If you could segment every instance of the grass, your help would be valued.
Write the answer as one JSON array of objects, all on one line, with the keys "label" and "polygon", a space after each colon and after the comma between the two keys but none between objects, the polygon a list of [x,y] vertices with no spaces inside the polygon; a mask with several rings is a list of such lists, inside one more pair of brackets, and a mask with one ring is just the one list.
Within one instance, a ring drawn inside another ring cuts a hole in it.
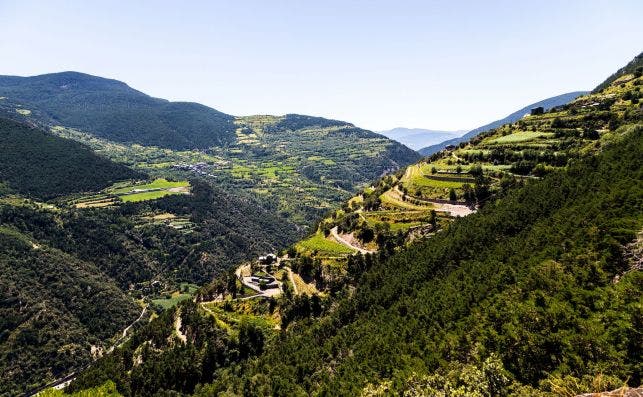
[{"label": "grass", "polygon": [[433,180],[425,177],[425,174],[430,172],[432,165],[428,164],[409,166],[401,180],[401,181],[406,187],[413,188],[431,187],[440,188],[460,188],[463,184],[462,182]]},{"label": "grass", "polygon": [[146,184],[138,184],[134,185],[130,184],[125,186],[119,187],[113,187],[107,190],[111,193],[119,195],[120,194],[126,194],[131,192],[134,190],[145,190],[168,189],[184,187],[189,187],[189,181],[169,181],[163,178],[158,178],[151,182]]},{"label": "grass", "polygon": [[395,222],[389,223],[390,227],[390,230],[393,232],[402,231],[406,231],[413,227],[419,226],[425,224],[426,222],[413,221],[411,222]]},{"label": "grass", "polygon": [[388,190],[380,196],[382,204],[388,207],[393,207],[402,209],[407,210],[429,210],[433,207],[429,205],[420,205],[414,204],[408,201],[403,201],[400,196],[398,192],[392,190]]},{"label": "grass", "polygon": [[390,227],[391,231],[395,232],[400,231],[405,231],[412,227],[418,226],[428,223],[426,221],[428,214],[427,209],[420,211],[402,211],[398,210],[390,211],[378,211],[368,212],[363,214],[364,218],[370,226],[375,226],[376,224],[387,223]]},{"label": "grass", "polygon": [[203,305],[207,313],[216,318],[218,324],[231,333],[236,333],[239,325],[243,322],[247,322],[255,325],[265,330],[272,330],[276,328],[279,323],[277,319],[269,315],[260,315],[252,313],[255,310],[253,305],[262,304],[249,301],[233,302],[234,311],[226,311],[221,307],[222,303],[207,303]]},{"label": "grass", "polygon": [[300,275],[294,272],[293,271],[292,276],[292,277],[297,289],[297,292],[300,294],[312,295],[319,292],[315,287],[314,285],[308,284],[302,279]]},{"label": "grass", "polygon": [[315,251],[319,254],[334,255],[341,255],[350,254],[354,252],[353,250],[346,246],[323,236],[319,231],[316,234],[298,243],[297,248],[302,251],[309,252]]},{"label": "grass", "polygon": [[508,143],[516,143],[530,141],[538,138],[545,137],[550,137],[554,134],[535,131],[519,131],[514,133],[491,140],[490,143],[495,143],[499,144]]},{"label": "grass", "polygon": [[137,193],[132,194],[120,195],[119,198],[124,202],[137,202],[141,201],[157,199],[171,194],[180,194],[177,192],[172,192],[165,190],[159,190],[157,191],[153,191]]},{"label": "grass", "polygon": [[161,298],[152,300],[153,303],[160,306],[164,309],[167,309],[175,306],[179,303],[185,300],[190,299],[192,295],[189,293],[180,293],[176,291],[168,298]]}]

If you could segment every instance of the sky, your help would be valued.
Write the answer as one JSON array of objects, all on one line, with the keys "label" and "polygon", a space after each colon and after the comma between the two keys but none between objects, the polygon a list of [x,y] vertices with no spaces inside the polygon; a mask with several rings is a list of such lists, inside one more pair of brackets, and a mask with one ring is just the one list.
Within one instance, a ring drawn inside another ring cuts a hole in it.
[{"label": "sky", "polygon": [[0,0],[0,74],[25,76],[72,70],[117,79],[152,96],[174,100],[199,102],[232,115],[300,113],[342,120],[376,131],[397,127],[411,127],[444,130],[472,129],[539,100],[570,91],[591,89],[643,50],[643,0],[486,1],[353,1],[349,0],[251,1],[62,1]]}]

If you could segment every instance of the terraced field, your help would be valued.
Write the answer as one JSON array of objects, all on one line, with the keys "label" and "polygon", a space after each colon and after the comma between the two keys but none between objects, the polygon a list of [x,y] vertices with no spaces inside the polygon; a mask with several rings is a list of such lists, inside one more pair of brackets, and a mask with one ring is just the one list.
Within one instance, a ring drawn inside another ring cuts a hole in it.
[{"label": "terraced field", "polygon": [[[383,137],[343,122],[296,115],[281,116],[260,116],[240,117],[236,119],[236,142],[224,148],[214,147],[207,150],[176,150],[147,146],[116,143],[61,126],[53,127],[52,133],[83,142],[99,153],[113,160],[143,171],[154,177],[172,178],[182,180],[197,176],[211,181],[221,188],[233,190],[235,194],[249,196],[263,203],[270,209],[302,226],[313,223],[343,200],[347,199],[366,183],[419,159],[417,153]],[[127,202],[156,198],[160,193],[146,193],[126,198]],[[112,205],[110,201],[82,204],[88,206]]]},{"label": "terraced field", "polygon": [[345,245],[338,242],[331,237],[325,237],[321,231],[308,238],[297,243],[296,247],[300,252],[321,257],[335,257],[355,253],[356,251],[351,249]]},{"label": "terraced field", "polygon": [[221,328],[232,334],[237,334],[242,323],[250,323],[266,331],[267,335],[273,334],[274,330],[279,329],[279,317],[277,313],[271,313],[269,306],[265,301],[256,299],[252,300],[229,300],[222,302],[205,302],[200,305],[206,313],[214,317]]},{"label": "terraced field", "polygon": [[79,208],[90,208],[103,207],[115,205],[121,202],[136,202],[156,199],[173,194],[188,194],[190,185],[188,181],[169,181],[163,178],[159,178],[147,183],[120,182],[106,189],[102,193],[70,199],[69,203]]},{"label": "terraced field", "polygon": [[[322,233],[336,227],[341,235],[355,239],[364,246],[380,250],[388,238],[399,242],[400,236],[407,240],[429,234],[447,224],[452,217],[466,215],[509,187],[566,167],[570,160],[598,152],[605,144],[618,138],[629,128],[643,127],[640,99],[643,82],[641,75],[628,74],[619,78],[603,91],[579,97],[570,104],[552,109],[540,115],[527,115],[513,124],[508,124],[482,134],[468,142],[445,150],[408,167],[402,172],[387,176],[348,200],[341,210],[336,211],[320,223],[319,231],[305,242],[310,246],[315,246],[314,242],[328,244]],[[323,260],[340,252],[318,249],[314,256]]]}]

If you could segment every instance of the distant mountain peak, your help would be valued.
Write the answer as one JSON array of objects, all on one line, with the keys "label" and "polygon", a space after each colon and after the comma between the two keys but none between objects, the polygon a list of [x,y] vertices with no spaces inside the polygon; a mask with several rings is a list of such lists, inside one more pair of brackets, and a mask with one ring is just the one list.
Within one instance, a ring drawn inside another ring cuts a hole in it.
[{"label": "distant mountain peak", "polygon": [[414,150],[418,150],[430,145],[436,144],[448,139],[452,139],[460,136],[466,132],[466,130],[450,131],[436,130],[417,128],[397,127],[389,130],[379,131],[378,133],[403,144]]}]

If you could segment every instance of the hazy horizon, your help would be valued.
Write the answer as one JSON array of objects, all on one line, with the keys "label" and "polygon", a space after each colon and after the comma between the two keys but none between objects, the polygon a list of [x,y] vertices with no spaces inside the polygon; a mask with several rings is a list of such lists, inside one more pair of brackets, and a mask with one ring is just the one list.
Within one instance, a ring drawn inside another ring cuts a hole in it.
[{"label": "hazy horizon", "polygon": [[[533,102],[571,91],[590,90],[639,53],[643,29],[638,17],[643,13],[643,3],[634,1],[584,1],[527,3],[497,2],[493,4],[422,2],[330,2],[309,4],[285,1],[272,4],[257,2],[197,2],[181,8],[170,2],[87,4],[78,1],[62,2],[26,1],[17,3],[0,0],[0,48],[5,60],[0,66],[0,74],[27,76],[71,70],[119,80],[150,95],[164,99],[198,102],[232,115],[300,113],[342,120],[379,132],[398,127],[451,131],[472,129],[506,115]],[[492,17],[503,23],[488,24]]]}]

